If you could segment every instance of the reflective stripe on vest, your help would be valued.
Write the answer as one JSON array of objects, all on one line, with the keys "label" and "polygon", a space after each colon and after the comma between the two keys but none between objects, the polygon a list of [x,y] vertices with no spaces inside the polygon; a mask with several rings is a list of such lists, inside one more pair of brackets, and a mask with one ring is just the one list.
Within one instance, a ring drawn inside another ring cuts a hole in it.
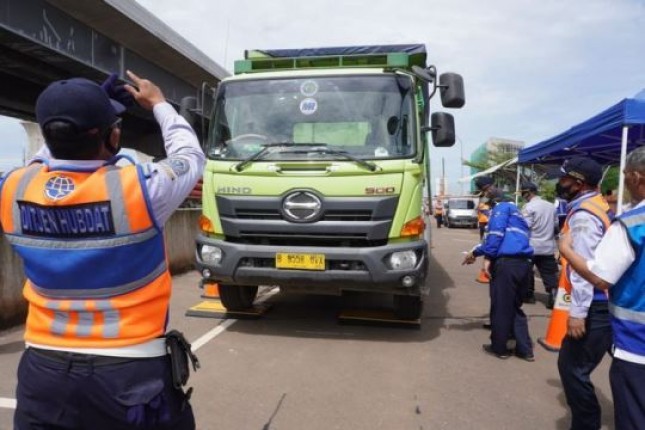
[{"label": "reflective stripe on vest", "polygon": [[11,173],[4,184],[0,198],[0,218],[8,240],[23,259],[27,281],[23,292],[30,305],[25,337],[29,343],[68,347],[116,347],[138,344],[159,336],[164,333],[170,292],[170,280],[162,231],[156,224],[148,206],[142,176],[137,167],[104,166],[92,172],[50,171],[46,165],[32,165]]},{"label": "reflective stripe on vest", "polygon": [[635,259],[616,284],[610,288],[610,311],[612,315],[612,325],[616,347],[634,354],[645,356],[645,282],[643,278],[645,271],[645,207],[641,207],[628,211],[620,216],[618,220],[625,228],[630,242],[634,249]]},{"label": "reflective stripe on vest", "polygon": [[[600,220],[603,226],[603,236],[611,222],[609,215],[610,210],[609,206],[600,194],[596,194],[583,200],[569,211],[562,229],[562,234],[567,234],[570,230],[569,221],[573,214],[581,210],[584,210],[590,213]],[[572,286],[570,279],[571,273],[571,269],[566,259],[562,258],[562,268],[560,276],[559,285],[564,287],[567,293],[571,294]],[[602,301],[607,301],[607,292],[594,288],[593,300]]]}]

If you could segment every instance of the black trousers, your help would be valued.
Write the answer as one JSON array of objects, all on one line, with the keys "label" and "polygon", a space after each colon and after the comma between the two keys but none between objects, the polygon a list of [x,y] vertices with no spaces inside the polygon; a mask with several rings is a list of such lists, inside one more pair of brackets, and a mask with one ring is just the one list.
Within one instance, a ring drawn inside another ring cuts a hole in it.
[{"label": "black trousers", "polygon": [[501,257],[492,262],[490,287],[491,307],[490,317],[491,321],[491,342],[493,351],[499,354],[505,354],[507,349],[506,344],[512,333],[516,340],[516,353],[527,356],[533,354],[532,342],[529,335],[527,317],[521,308],[528,284],[531,261],[527,258],[507,258]]},{"label": "black trousers", "polygon": [[558,368],[566,399],[572,414],[571,430],[596,430],[601,428],[601,409],[590,376],[605,355],[609,351],[613,341],[607,302],[592,302],[586,320],[586,335],[580,339],[564,338],[558,357]]},{"label": "black trousers", "polygon": [[18,370],[17,407],[14,416],[14,429],[19,430],[45,429],[52,430],[129,430],[139,428],[162,430],[195,430],[195,423],[192,410],[183,391],[173,387],[169,356],[140,359],[125,360],[111,364],[102,364],[106,359],[96,359],[71,353],[68,359],[51,358],[29,347],[22,355]]},{"label": "black trousers", "polygon": [[[532,257],[533,265],[536,266],[539,272],[547,293],[556,294],[558,286],[558,278],[559,270],[557,262],[554,255],[535,255]],[[533,276],[530,276],[527,296],[530,297],[534,295],[535,289],[535,281]]]},{"label": "black trousers", "polygon": [[437,228],[441,228],[443,221],[443,215],[435,215],[437,226]]},{"label": "black trousers", "polygon": [[614,402],[615,430],[637,430],[642,429],[645,424],[645,365],[626,361],[620,359],[614,358],[610,370],[610,380]]}]

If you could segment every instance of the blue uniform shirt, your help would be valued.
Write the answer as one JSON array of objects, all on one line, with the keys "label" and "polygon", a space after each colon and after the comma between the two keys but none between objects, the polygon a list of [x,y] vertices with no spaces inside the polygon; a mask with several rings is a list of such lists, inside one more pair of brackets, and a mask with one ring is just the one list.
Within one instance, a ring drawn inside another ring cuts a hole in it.
[{"label": "blue uniform shirt", "polygon": [[529,243],[530,235],[530,230],[525,220],[516,206],[516,205],[510,202],[500,202],[492,209],[484,242],[473,249],[473,254],[476,256],[484,255],[487,259],[494,259],[502,257],[531,257],[533,254],[533,250]]}]

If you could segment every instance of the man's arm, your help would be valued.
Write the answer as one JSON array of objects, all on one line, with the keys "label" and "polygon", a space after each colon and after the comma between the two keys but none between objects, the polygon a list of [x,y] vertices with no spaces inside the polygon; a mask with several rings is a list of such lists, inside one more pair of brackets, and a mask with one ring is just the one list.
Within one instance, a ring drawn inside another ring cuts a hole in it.
[{"label": "man's arm", "polygon": [[530,230],[531,229],[532,229],[535,222],[535,211],[534,211],[532,206],[530,202],[526,204],[521,212]]},{"label": "man's arm", "polygon": [[587,265],[587,261],[574,250],[572,246],[572,242],[570,234],[567,234],[560,237],[559,246],[560,253],[567,261],[573,270],[584,279],[593,285],[594,287],[605,290],[609,289],[612,285],[592,272]]},{"label": "man's arm", "polygon": [[155,117],[160,126],[168,158],[156,163],[147,163],[143,167],[147,175],[146,183],[154,215],[159,225],[163,226],[172,214],[187,197],[203,173],[205,162],[205,157],[194,131],[184,118],[180,116],[170,104],[166,102],[159,88],[148,80],[142,79],[128,71],[129,76],[138,87],[125,86],[142,107],[152,110]]},{"label": "man's arm", "polygon": [[[572,249],[585,260],[589,260],[593,259],[595,250],[602,238],[603,234],[603,227],[601,221],[586,211],[578,211],[570,217],[569,222],[572,245]],[[570,279],[572,286],[570,316],[578,318],[586,318],[588,310],[593,298],[593,285],[587,281],[574,271],[570,275]]]},{"label": "man's arm", "polygon": [[563,237],[560,244],[560,251],[570,263],[573,270],[592,284],[597,288],[605,290],[616,284],[636,259],[635,252],[630,242],[624,227],[620,222],[614,222],[603,237],[595,251],[594,258],[590,260],[586,260],[572,249],[569,235]]}]

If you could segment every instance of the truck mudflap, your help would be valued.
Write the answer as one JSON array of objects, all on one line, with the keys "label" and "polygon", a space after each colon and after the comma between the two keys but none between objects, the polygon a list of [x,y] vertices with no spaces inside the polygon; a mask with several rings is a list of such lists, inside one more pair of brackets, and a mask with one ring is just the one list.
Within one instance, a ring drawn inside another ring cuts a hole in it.
[{"label": "truck mudflap", "polygon": [[[429,293],[425,282],[428,265],[428,243],[424,240],[393,244],[383,246],[358,248],[340,247],[287,247],[241,244],[210,238],[200,234],[197,238],[197,267],[205,278],[224,284],[243,285],[278,285],[296,291],[329,294],[340,294],[344,291],[357,291],[376,292],[403,295],[421,295]],[[320,256],[324,254],[324,267],[312,270],[304,269],[282,269],[276,267],[276,255],[283,253]],[[413,250],[417,259],[415,266],[404,270],[390,268],[387,263],[391,253]],[[201,257],[201,248],[205,245],[221,248],[222,258],[218,264],[205,263]]]}]

